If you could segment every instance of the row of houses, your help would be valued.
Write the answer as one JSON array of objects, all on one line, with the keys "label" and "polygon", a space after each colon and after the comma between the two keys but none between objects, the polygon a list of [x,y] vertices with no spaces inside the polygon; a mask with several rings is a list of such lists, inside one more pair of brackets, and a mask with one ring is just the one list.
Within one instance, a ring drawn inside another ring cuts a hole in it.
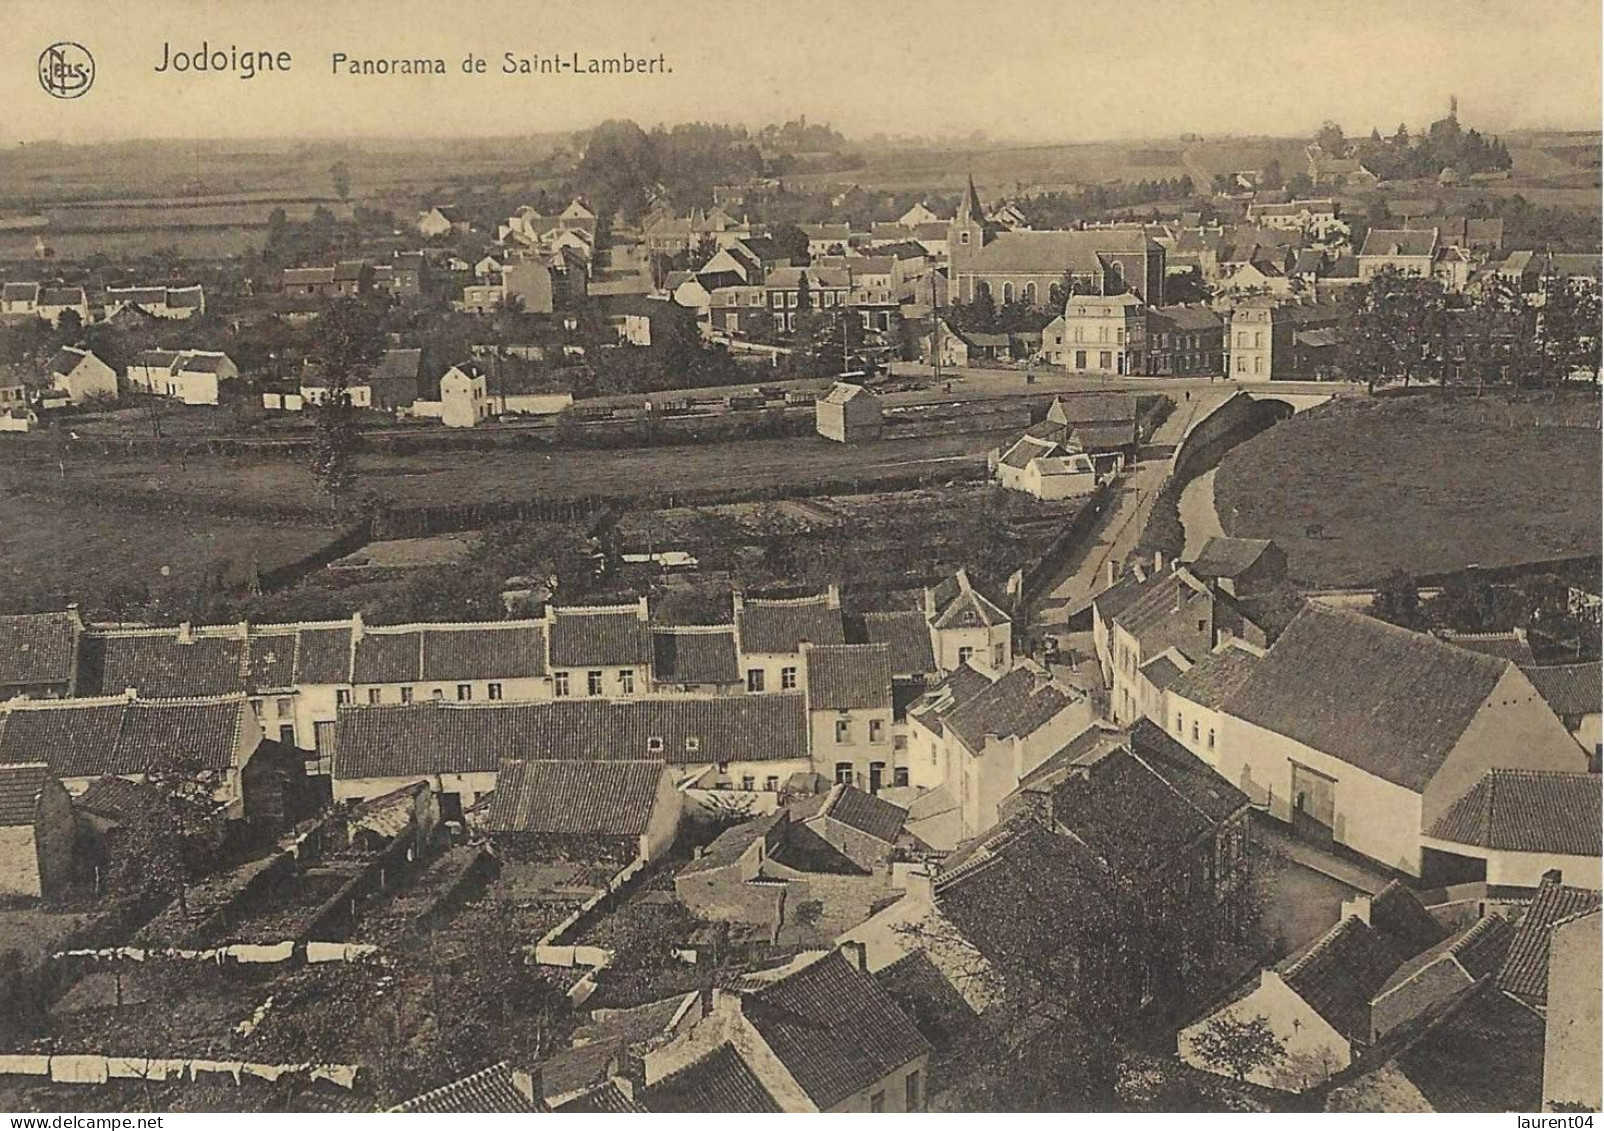
[{"label": "row of houses", "polygon": [[206,313],[205,289],[200,285],[107,287],[94,293],[81,286],[50,285],[38,282],[7,282],[0,289],[0,320],[40,319],[55,325],[66,312],[74,313],[81,324],[115,319],[125,311],[160,320],[184,320]]}]

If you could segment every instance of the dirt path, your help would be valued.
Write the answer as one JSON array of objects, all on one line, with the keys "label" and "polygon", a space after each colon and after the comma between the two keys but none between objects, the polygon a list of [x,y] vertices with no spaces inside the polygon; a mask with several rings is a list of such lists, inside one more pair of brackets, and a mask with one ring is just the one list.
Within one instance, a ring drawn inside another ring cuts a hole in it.
[{"label": "dirt path", "polygon": [[1179,501],[1179,516],[1185,532],[1184,560],[1194,559],[1210,537],[1223,537],[1225,533],[1216,509],[1214,491],[1216,469],[1211,469],[1191,480],[1183,489]]}]

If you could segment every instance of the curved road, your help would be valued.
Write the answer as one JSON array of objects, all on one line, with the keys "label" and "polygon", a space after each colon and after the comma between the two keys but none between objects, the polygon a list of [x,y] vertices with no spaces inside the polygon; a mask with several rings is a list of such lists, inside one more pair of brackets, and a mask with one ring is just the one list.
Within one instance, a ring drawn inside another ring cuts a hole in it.
[{"label": "curved road", "polygon": [[1193,478],[1182,490],[1179,501],[1179,517],[1185,532],[1183,560],[1195,559],[1208,538],[1226,535],[1216,508],[1214,486],[1217,467]]}]

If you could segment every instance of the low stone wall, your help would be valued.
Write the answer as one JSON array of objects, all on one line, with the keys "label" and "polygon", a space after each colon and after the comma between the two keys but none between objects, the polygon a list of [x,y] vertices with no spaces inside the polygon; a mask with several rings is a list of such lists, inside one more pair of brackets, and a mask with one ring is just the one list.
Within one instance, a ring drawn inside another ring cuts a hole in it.
[{"label": "low stone wall", "polygon": [[268,1081],[276,1081],[286,1076],[301,1075],[312,1081],[325,1081],[347,1089],[354,1089],[361,1066],[348,1064],[317,1065],[307,1064],[277,1064],[243,1061],[222,1061],[194,1058],[109,1056],[96,1053],[52,1055],[0,1054],[0,1076],[19,1076],[46,1079],[56,1083],[95,1085],[115,1080],[196,1081],[203,1075],[224,1075],[239,1083],[245,1075]]}]

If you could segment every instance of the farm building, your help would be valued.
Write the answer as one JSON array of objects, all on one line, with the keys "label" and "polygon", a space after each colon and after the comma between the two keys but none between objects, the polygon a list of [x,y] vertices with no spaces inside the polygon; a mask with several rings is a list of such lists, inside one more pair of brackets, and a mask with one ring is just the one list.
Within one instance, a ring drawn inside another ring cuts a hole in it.
[{"label": "farm building", "polygon": [[92,398],[102,397],[116,399],[118,391],[116,371],[90,351],[71,347],[64,347],[56,353],[49,365],[49,375],[52,389],[59,394],[64,394],[72,404],[81,404]]},{"label": "farm building", "polygon": [[819,435],[839,442],[850,443],[881,438],[882,416],[880,398],[865,386],[837,381],[824,397],[816,402],[816,429]]},{"label": "farm building", "polygon": [[239,378],[239,369],[225,353],[193,350],[146,350],[136,355],[127,368],[126,375],[131,386],[158,395],[168,396],[190,405],[217,405],[220,382]]},{"label": "farm building", "polygon": [[44,896],[56,893],[69,879],[75,833],[75,821],[71,801],[65,788],[44,762],[0,766],[0,895]]},{"label": "farm building", "polygon": [[470,820],[489,835],[500,851],[530,858],[557,856],[568,859],[658,859],[671,847],[677,833],[683,800],[670,767],[662,760],[527,760],[502,763],[494,791]]}]

